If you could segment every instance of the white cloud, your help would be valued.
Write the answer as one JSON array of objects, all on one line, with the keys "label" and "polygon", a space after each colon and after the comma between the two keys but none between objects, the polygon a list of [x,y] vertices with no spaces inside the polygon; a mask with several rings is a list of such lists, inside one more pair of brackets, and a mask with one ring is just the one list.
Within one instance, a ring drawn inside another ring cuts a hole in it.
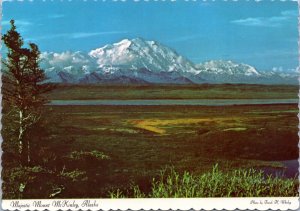
[{"label": "white cloud", "polygon": [[277,67],[273,67],[272,70],[272,71],[277,72],[277,71],[282,72],[283,71],[283,67],[281,66]]},{"label": "white cloud", "polygon": [[74,74],[76,70],[78,74],[84,74],[85,72],[89,72],[95,70],[98,66],[95,59],[92,58],[86,54],[78,51],[74,52],[67,51],[65,52],[59,53],[47,52],[43,52],[41,55],[41,67],[49,71],[50,70],[59,70],[63,69],[73,71]]},{"label": "white cloud", "polygon": [[278,73],[283,76],[298,76],[299,74],[299,69],[297,67],[293,68],[285,68],[281,66],[275,66],[277,67],[273,67],[271,70],[274,72]]},{"label": "white cloud", "polygon": [[56,53],[44,53],[42,54],[42,58],[45,58],[50,57],[52,58],[48,61],[50,65],[55,66],[64,66],[67,64],[72,64],[76,65],[77,63],[80,67],[81,66],[84,64],[89,64],[90,60],[84,55],[79,52],[75,52],[75,53],[67,51],[68,52]]},{"label": "white cloud", "polygon": [[264,17],[250,17],[242,19],[235,20],[231,21],[231,23],[239,25],[248,26],[267,27],[279,27],[281,26],[293,18],[298,15],[298,14],[297,10],[286,10],[281,12],[280,16]]},{"label": "white cloud", "polygon": [[35,40],[44,40],[48,39],[63,38],[75,39],[84,38],[90,37],[103,35],[118,34],[123,34],[128,33],[125,31],[106,31],[102,32],[85,32],[69,33],[51,34],[43,36],[29,38],[27,39],[32,41]]}]

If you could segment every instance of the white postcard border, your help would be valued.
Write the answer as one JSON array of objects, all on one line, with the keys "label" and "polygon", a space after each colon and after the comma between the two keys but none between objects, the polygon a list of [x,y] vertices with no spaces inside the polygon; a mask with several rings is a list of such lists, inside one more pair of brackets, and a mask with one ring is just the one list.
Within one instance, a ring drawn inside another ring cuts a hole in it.
[{"label": "white postcard border", "polygon": [[299,197],[260,197],[250,198],[181,198],[177,199],[173,198],[155,199],[151,198],[147,199],[76,199],[53,199],[49,200],[47,199],[39,200],[41,199],[29,200],[2,200],[2,208],[5,210],[17,210],[21,211],[30,210],[91,210],[143,210],[192,210],[190,209],[198,210],[202,209],[207,210],[233,210],[237,209],[242,210],[246,209],[251,210],[257,209],[258,210],[298,210],[299,206]]},{"label": "white postcard border", "polygon": [[[286,210],[299,210],[300,206],[299,197],[256,197],[234,198],[167,198],[163,198],[121,199],[32,199],[28,200],[24,199],[20,200],[16,199],[12,200],[2,200],[2,188],[0,190],[0,210],[17,210],[21,211],[30,210],[36,210],[40,211],[49,210],[92,210],[90,211],[99,210],[177,210],[202,210],[200,209],[209,210]],[[9,1],[14,1],[12,0],[0,0],[0,13],[2,14],[2,2]],[[286,0],[289,1],[298,1],[298,8],[300,12],[300,0]],[[0,110],[2,110],[1,101],[2,103],[2,95],[0,92]],[[300,17],[298,17],[299,25],[298,23],[299,36],[300,34]],[[300,39],[299,37],[298,46],[298,51],[300,55]],[[2,187],[2,176],[0,179],[0,186]],[[299,64],[298,69],[300,72],[300,57],[299,58]],[[2,156],[2,148],[0,148],[0,156]],[[0,143],[2,143],[2,137],[0,134]],[[300,97],[298,106],[300,111]],[[297,117],[300,121],[300,112]],[[1,24],[2,15],[0,17],[0,26]],[[0,87],[2,86],[2,82],[0,79]],[[2,171],[2,165],[0,165],[0,171]],[[159,0],[163,3],[165,0]],[[198,0],[202,2],[207,0]],[[0,122],[0,131],[2,126]],[[298,146],[300,150],[300,141]],[[140,0],[144,2],[148,0]],[[253,0],[258,2],[261,0]],[[299,89],[299,97],[300,95],[300,87]],[[300,138],[300,130],[298,134]],[[0,70],[0,77],[2,75]],[[2,115],[0,112],[0,119]],[[300,75],[299,77],[299,83],[300,81]],[[298,161],[300,163],[300,157]]]}]

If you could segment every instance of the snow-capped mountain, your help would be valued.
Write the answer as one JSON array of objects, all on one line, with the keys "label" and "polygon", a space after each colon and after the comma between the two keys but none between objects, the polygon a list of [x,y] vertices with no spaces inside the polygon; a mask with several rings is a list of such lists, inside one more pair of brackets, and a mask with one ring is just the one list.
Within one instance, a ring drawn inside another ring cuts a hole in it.
[{"label": "snow-capped mountain", "polygon": [[231,61],[226,61],[219,60],[215,61],[209,61],[201,64],[197,64],[196,67],[200,72],[199,73],[203,78],[209,82],[220,83],[250,83],[257,78],[258,78],[262,75],[255,68],[249,65],[245,64],[238,64]]},{"label": "snow-capped mountain", "polygon": [[[125,39],[118,43],[111,45],[107,45],[101,48],[96,49],[91,51],[89,54],[91,57],[96,59],[99,67],[105,70],[105,72],[114,72],[118,67],[121,69],[127,69],[133,71],[144,68],[156,73],[165,72],[180,72],[197,73],[193,63],[183,57],[179,55],[173,50],[158,43],[154,41],[146,41],[140,38],[136,38],[131,40]],[[110,67],[112,66],[116,68],[112,70]]]},{"label": "snow-capped mountain", "polygon": [[196,65],[173,50],[155,41],[147,41],[140,38],[130,40],[125,39],[117,43],[108,45],[93,50],[87,53],[79,52],[65,52],[61,53],[45,52],[41,54],[41,66],[45,71],[50,81],[54,82],[73,83],[115,83],[119,84],[138,83],[144,84],[147,83],[174,83],[172,84],[210,83],[298,83],[294,76],[292,77],[288,74],[284,75],[276,72],[262,72],[249,65],[236,63],[229,61],[210,61]]},{"label": "snow-capped mountain", "polygon": [[240,63],[236,63],[232,61],[213,60],[215,61],[209,61],[201,64],[197,64],[196,67],[200,72],[198,74],[204,79],[208,82],[213,83],[242,83],[255,84],[253,83],[262,84],[298,84],[297,76],[296,72],[285,73],[277,71],[258,71],[253,67],[247,64]]},{"label": "snow-capped mountain", "polygon": [[96,61],[86,54],[78,51],[76,52],[71,52],[67,51],[62,53],[45,52],[41,54],[41,59],[40,66],[45,70],[46,74],[50,80],[50,81],[55,82],[63,82],[74,83],[78,82],[83,77],[97,70],[97,65]]},{"label": "snow-capped mountain", "polygon": [[261,74],[253,67],[249,65],[240,63],[240,64],[229,61],[216,60],[214,61],[210,61],[200,64],[196,65],[196,68],[200,70],[200,73],[205,73],[218,75],[219,74],[225,74],[233,76],[260,76]]},{"label": "snow-capped mountain", "polygon": [[[54,82],[83,83],[118,83],[122,81],[146,83],[195,83],[188,78],[188,76],[198,74],[193,63],[178,54],[173,50],[154,41],[146,41],[140,38],[130,40],[126,39],[114,44],[95,49],[86,54],[82,52],[66,52],[60,53],[46,52],[41,55],[41,67],[45,69],[47,76]],[[195,77],[196,82],[203,81],[201,78]]]}]

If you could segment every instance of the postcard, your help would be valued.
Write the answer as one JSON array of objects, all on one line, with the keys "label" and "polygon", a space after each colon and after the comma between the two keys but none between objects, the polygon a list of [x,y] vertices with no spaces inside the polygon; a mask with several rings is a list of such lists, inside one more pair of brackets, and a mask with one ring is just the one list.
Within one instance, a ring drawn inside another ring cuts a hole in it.
[{"label": "postcard", "polygon": [[15,1],[2,2],[1,44],[2,154],[2,210],[191,210],[222,210],[246,209],[251,210],[297,210],[299,206],[298,91],[299,76],[298,63],[298,1],[199,1],[180,0],[164,1],[125,0]]}]

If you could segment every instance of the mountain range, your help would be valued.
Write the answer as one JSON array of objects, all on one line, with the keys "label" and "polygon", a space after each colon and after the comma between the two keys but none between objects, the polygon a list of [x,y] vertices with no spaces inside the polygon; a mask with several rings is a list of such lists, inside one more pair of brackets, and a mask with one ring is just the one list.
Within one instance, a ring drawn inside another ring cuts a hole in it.
[{"label": "mountain range", "polygon": [[199,64],[195,64],[186,58],[180,55],[174,50],[155,41],[147,41],[141,38],[131,39],[125,39],[117,43],[106,45],[86,53],[78,51],[74,52],[67,51],[62,53],[46,52],[42,53],[41,58],[41,67],[44,69],[49,81],[59,83],[86,83],[115,84],[190,84],[213,83],[236,83],[259,84],[298,84],[298,76],[297,72],[263,71],[259,71],[247,64],[237,63],[232,61],[214,60],[209,61]]}]

